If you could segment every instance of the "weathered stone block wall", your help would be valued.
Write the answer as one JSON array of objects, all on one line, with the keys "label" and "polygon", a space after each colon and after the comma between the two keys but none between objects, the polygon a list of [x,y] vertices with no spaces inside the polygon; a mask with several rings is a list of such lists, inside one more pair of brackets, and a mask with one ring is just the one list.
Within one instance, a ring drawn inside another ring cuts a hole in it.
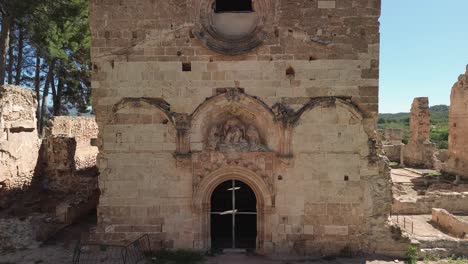
[{"label": "weathered stone block wall", "polygon": [[401,158],[401,153],[404,145],[402,144],[398,144],[400,145],[384,145],[382,148],[384,152],[384,154],[390,161],[395,162],[400,162]]},{"label": "weathered stone block wall", "polygon": [[468,128],[468,66],[467,68],[467,73],[460,76],[457,82],[452,89],[449,117],[449,159],[445,167],[445,170],[451,173],[459,175],[468,179],[468,138],[467,134]]},{"label": "weathered stone block wall", "polygon": [[402,144],[402,141],[404,137],[404,133],[402,129],[388,128],[386,129],[384,129],[384,143],[390,145],[395,145]]},{"label": "weathered stone block wall", "polygon": [[464,192],[464,190],[457,191],[456,189],[452,191],[445,191],[437,192],[439,191],[428,192],[422,196],[418,196],[415,198],[407,198],[403,197],[394,199],[392,206],[392,212],[395,214],[404,214],[408,215],[421,214],[430,214],[433,207],[434,208],[442,208],[451,212],[464,213],[468,213],[468,192]]},{"label": "weathered stone block wall", "polygon": [[433,168],[434,164],[434,155],[436,151],[436,145],[430,142],[430,122],[429,99],[426,97],[421,97],[419,98],[415,98],[412,105],[410,113],[410,136],[408,144],[404,148],[404,164],[408,166],[418,167]]},{"label": "weathered stone block wall", "polygon": [[[380,0],[326,1],[254,1],[257,12],[263,16],[260,33],[221,52],[224,48],[204,26],[211,1],[155,1],[145,0],[116,2],[91,0],[91,13],[93,72],[93,106],[100,129],[98,163],[101,173],[99,184],[102,193],[98,210],[99,226],[96,239],[119,241],[136,238],[142,233],[149,233],[158,246],[181,248],[206,249],[210,247],[208,211],[210,192],[220,180],[234,178],[247,182],[259,196],[257,250],[266,253],[305,254],[336,253],[349,243],[355,250],[387,252],[395,249],[387,241],[386,225],[391,203],[391,186],[388,171],[376,153],[374,144],[378,104],[379,30]],[[227,135],[222,127],[234,127],[238,133],[249,127],[250,134],[244,139],[244,133]],[[246,46],[262,42],[257,48],[245,51]]]},{"label": "weathered stone block wall", "polygon": [[57,191],[70,192],[80,191],[85,193],[97,189],[97,179],[98,171],[96,167],[96,157],[98,153],[98,148],[91,145],[91,139],[97,138],[98,134],[98,128],[94,118],[89,117],[73,117],[59,116],[50,120],[46,130],[45,137],[43,141],[44,147],[43,153],[44,169],[44,184],[46,188]]},{"label": "weathered stone block wall", "polygon": [[446,210],[437,208],[432,208],[432,221],[439,226],[442,230],[446,231],[451,234],[462,239],[467,237],[468,232],[468,222],[460,218],[458,218],[454,215],[450,213]]},{"label": "weathered stone block wall", "polygon": [[33,91],[20,87],[8,85],[0,86],[0,185],[1,187],[0,192],[7,192],[13,189],[19,189],[29,186],[33,178],[39,155],[40,141],[36,130],[37,122],[36,118],[37,100]]}]

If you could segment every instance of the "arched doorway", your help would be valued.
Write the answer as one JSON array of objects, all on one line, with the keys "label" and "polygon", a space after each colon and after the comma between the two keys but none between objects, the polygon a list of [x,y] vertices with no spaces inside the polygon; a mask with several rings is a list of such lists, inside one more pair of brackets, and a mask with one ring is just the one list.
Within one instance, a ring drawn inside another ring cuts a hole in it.
[{"label": "arched doorway", "polygon": [[257,200],[254,191],[248,185],[241,181],[237,180],[226,180],[216,187],[211,196],[211,209],[210,213],[211,221],[211,244],[212,248],[222,249],[229,248],[256,249],[257,235]]}]

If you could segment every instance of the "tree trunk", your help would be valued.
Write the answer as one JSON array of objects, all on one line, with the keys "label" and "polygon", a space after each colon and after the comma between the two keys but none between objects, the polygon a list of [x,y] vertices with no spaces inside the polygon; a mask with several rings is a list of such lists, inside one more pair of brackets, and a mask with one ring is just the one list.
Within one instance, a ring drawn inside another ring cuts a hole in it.
[{"label": "tree trunk", "polygon": [[13,52],[14,50],[13,29],[13,24],[10,31],[9,45],[8,52],[8,64],[7,68],[8,76],[8,84],[13,84],[13,70],[14,60],[14,56]]},{"label": "tree trunk", "polygon": [[39,123],[40,119],[40,80],[40,74],[41,60],[39,52],[37,50],[36,59],[35,78],[35,82],[34,86],[38,103],[38,105],[36,111],[37,126],[38,128],[40,127]]},{"label": "tree trunk", "polygon": [[19,26],[18,46],[18,54],[16,67],[15,72],[16,70],[15,79],[15,85],[19,85],[21,84],[22,70],[23,57],[24,39],[24,33],[22,28],[20,24]]},{"label": "tree trunk", "polygon": [[57,77],[58,81],[56,94],[54,102],[54,116],[60,116],[61,114],[61,100],[63,92],[63,81],[60,74]]},{"label": "tree trunk", "polygon": [[55,108],[57,107],[56,105],[57,95],[57,91],[55,85],[55,81],[56,73],[52,78],[52,79],[50,83],[50,87],[52,90],[52,113],[55,117]]},{"label": "tree trunk", "polygon": [[3,16],[2,25],[2,30],[0,36],[0,85],[3,85],[5,80],[6,66],[6,58],[8,51],[9,44],[10,32],[13,22],[13,17],[8,15]]},{"label": "tree trunk", "polygon": [[53,77],[55,65],[55,59],[53,59],[50,64],[48,73],[47,73],[43,91],[41,108],[39,130],[39,134],[42,135],[43,133],[45,119],[47,111],[47,104],[49,89],[50,84],[53,82]]}]

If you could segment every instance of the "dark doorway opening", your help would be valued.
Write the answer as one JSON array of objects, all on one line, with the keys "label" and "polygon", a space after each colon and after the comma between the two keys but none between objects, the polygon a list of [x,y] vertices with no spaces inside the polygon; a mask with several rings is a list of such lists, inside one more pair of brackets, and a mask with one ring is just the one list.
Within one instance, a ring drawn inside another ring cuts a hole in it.
[{"label": "dark doorway opening", "polygon": [[252,0],[216,0],[215,8],[215,12],[217,13],[228,12],[251,12],[253,11],[252,4]]},{"label": "dark doorway opening", "polygon": [[252,249],[256,249],[257,226],[256,197],[252,189],[246,184],[240,181],[234,180],[228,180],[219,185],[214,191],[211,197],[211,236],[212,248],[217,249],[235,248]]}]

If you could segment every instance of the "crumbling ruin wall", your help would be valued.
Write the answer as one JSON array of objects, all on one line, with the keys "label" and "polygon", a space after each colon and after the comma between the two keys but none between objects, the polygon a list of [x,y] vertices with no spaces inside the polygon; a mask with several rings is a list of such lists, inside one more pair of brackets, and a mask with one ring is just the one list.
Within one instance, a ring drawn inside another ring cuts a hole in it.
[{"label": "crumbling ruin wall", "polygon": [[468,66],[467,68],[467,72],[459,77],[458,81],[452,88],[450,109],[449,116],[449,158],[444,170],[451,173],[461,176],[468,179]]},{"label": "crumbling ruin wall", "polygon": [[395,162],[400,162],[401,158],[401,152],[403,148],[403,144],[398,144],[400,145],[383,145],[382,147],[383,153],[390,161]]},{"label": "crumbling ruin wall", "polygon": [[459,238],[468,238],[468,222],[450,213],[446,210],[437,208],[432,208],[432,222],[439,226],[443,230]]},{"label": "crumbling ruin wall", "polygon": [[387,128],[379,131],[382,152],[381,154],[387,157],[390,161],[395,162],[401,162],[401,158],[404,145],[402,141],[404,136],[403,129]]},{"label": "crumbling ruin wall", "polygon": [[402,129],[390,128],[386,128],[383,132],[383,138],[384,136],[383,143],[386,145],[397,145],[402,144],[402,141],[404,137],[404,133]]},{"label": "crumbling ruin wall", "polygon": [[83,192],[92,191],[97,189],[97,179],[98,171],[96,165],[96,157],[98,153],[98,148],[91,145],[91,140],[97,138],[98,128],[94,118],[88,117],[77,117],[59,116],[50,120],[46,130],[44,141],[44,184],[46,188],[56,191],[69,192],[74,192],[78,190]]},{"label": "crumbling ruin wall", "polygon": [[418,214],[430,214],[433,207],[434,208],[442,208],[447,210],[451,212],[464,213],[468,213],[468,192],[444,191],[435,191],[431,192],[428,192],[424,195],[413,197],[395,197],[392,206],[392,213],[397,214],[409,215]]},{"label": "crumbling ruin wall", "polygon": [[39,154],[40,142],[37,132],[37,122],[36,118],[37,100],[33,91],[20,87],[8,85],[0,86],[0,188],[0,192],[5,194],[12,190],[18,190],[29,186],[34,176]]},{"label": "crumbling ruin wall", "polygon": [[43,180],[43,185],[45,188],[53,191],[66,193],[66,197],[56,206],[55,215],[58,221],[64,224],[69,224],[86,215],[97,206],[99,197],[98,180],[99,172],[96,165],[96,159],[98,152],[98,147],[91,145],[93,140],[97,138],[98,130],[97,123],[93,117],[81,117],[59,116],[50,120],[46,129],[45,137],[43,141],[44,149],[42,154],[44,163]]},{"label": "crumbling ruin wall", "polygon": [[410,115],[410,136],[408,144],[404,148],[404,164],[407,166],[416,167],[433,168],[434,162],[434,156],[436,149],[436,145],[430,142],[430,122],[429,99],[426,97],[421,97],[419,98],[415,98],[412,104]]}]

